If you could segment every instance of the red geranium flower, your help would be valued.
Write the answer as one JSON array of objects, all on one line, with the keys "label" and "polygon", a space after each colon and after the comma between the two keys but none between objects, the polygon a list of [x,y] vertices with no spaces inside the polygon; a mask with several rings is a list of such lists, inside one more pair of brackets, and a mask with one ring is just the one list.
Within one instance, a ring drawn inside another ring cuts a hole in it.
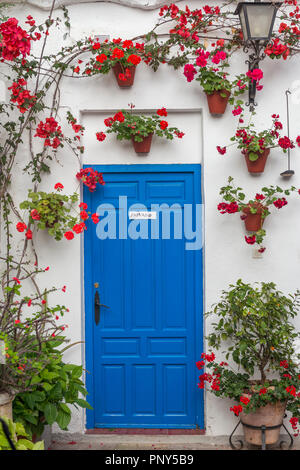
[{"label": "red geranium flower", "polygon": [[133,65],[137,65],[141,62],[141,58],[137,55],[133,54],[131,55],[127,58],[127,62]]},{"label": "red geranium flower", "polygon": [[248,397],[242,396],[240,398],[240,402],[246,405],[250,402],[250,399]]},{"label": "red geranium flower", "polygon": [[95,214],[92,214],[91,218],[94,224],[98,224],[99,220],[99,215],[97,213],[93,213]]},{"label": "red geranium flower", "polygon": [[40,215],[36,209],[33,209],[30,214],[32,219],[35,220],[40,220]]},{"label": "red geranium flower", "polygon": [[166,117],[168,114],[168,113],[165,107],[161,107],[163,108],[157,110],[157,114],[162,117]]},{"label": "red geranium flower", "polygon": [[97,140],[101,142],[105,140],[106,138],[106,134],[102,132],[97,132],[96,135]]},{"label": "red geranium flower", "polygon": [[32,239],[32,231],[31,230],[27,230],[27,233],[26,231],[25,235],[27,239]]},{"label": "red geranium flower", "polygon": [[26,224],[22,222],[18,222],[20,223],[17,223],[16,227],[19,232],[25,232],[23,231],[27,229],[27,228]]},{"label": "red geranium flower", "polygon": [[163,120],[161,121],[160,122],[160,127],[163,131],[164,130],[168,127],[168,122]]},{"label": "red geranium flower", "polygon": [[118,111],[120,112],[117,112],[113,118],[113,121],[116,121],[123,122],[124,120],[125,119],[123,114],[122,111]]},{"label": "red geranium flower", "polygon": [[65,231],[64,237],[68,240],[72,240],[74,237],[74,235],[72,231],[67,231],[66,233]]},{"label": "red geranium flower", "polygon": [[82,220],[87,220],[89,217],[86,211],[84,210],[80,212],[80,216]]},{"label": "red geranium flower", "polygon": [[245,239],[246,243],[250,244],[251,245],[255,244],[256,242],[256,236],[254,235],[249,237],[245,236]]}]

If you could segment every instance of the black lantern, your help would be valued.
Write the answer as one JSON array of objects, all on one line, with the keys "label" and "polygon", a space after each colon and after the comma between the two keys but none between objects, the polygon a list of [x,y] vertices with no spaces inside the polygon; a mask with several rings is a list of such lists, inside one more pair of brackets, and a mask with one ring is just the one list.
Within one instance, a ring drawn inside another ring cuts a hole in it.
[{"label": "black lantern", "polygon": [[[265,55],[263,52],[264,47],[271,39],[274,23],[278,9],[282,4],[282,2],[264,2],[256,1],[254,2],[240,2],[234,14],[239,15],[241,25],[244,39],[244,51],[248,52],[250,48],[254,50],[253,54],[250,55],[248,60],[249,72],[258,67],[260,60],[264,59]],[[250,105],[250,110],[253,111],[256,105],[255,101],[256,87],[256,80],[251,80],[249,87],[249,101],[246,105]]]}]

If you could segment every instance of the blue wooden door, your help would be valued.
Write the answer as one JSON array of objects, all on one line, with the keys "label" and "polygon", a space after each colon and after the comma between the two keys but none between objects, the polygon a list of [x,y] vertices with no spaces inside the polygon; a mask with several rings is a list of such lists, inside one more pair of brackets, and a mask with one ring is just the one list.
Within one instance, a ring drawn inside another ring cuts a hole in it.
[{"label": "blue wooden door", "polygon": [[[86,358],[88,398],[93,407],[92,411],[87,410],[87,428],[104,427],[203,428],[203,397],[197,386],[197,371],[194,365],[202,349],[202,250],[187,250],[185,237],[180,238],[171,224],[176,215],[176,208],[170,215],[170,236],[163,234],[162,220],[151,229],[152,220],[144,220],[139,239],[136,225],[125,231],[120,222],[139,224],[138,220],[129,220],[128,213],[132,204],[143,204],[149,212],[153,204],[181,205],[192,204],[193,212],[196,204],[201,204],[201,176],[200,165],[111,165],[93,167],[104,174],[105,186],[92,193],[85,191],[84,198],[92,212],[97,212],[101,208],[101,221],[111,213],[110,225],[105,228],[111,232],[108,239],[91,223],[85,235],[85,255]],[[100,302],[110,308],[101,306],[99,324],[95,323],[95,295],[98,290]],[[120,196],[127,197],[127,208],[120,204]],[[145,225],[148,225],[148,238],[145,238]]]}]

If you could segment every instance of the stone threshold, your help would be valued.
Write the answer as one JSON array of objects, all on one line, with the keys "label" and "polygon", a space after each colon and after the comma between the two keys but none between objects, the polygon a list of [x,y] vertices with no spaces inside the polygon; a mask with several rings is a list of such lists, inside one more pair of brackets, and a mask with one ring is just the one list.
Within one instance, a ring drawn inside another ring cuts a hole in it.
[{"label": "stone threshold", "polygon": [[154,428],[96,428],[94,429],[89,429],[85,431],[85,434],[97,435],[98,434],[105,435],[103,434],[116,435],[160,435],[205,435],[205,430],[199,429],[168,429],[158,428],[160,429]]}]

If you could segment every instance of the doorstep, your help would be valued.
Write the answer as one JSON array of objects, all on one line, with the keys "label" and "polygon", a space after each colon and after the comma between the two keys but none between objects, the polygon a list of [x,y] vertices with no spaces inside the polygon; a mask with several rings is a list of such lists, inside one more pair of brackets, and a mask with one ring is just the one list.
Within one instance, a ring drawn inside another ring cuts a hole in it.
[{"label": "doorstep", "polygon": [[[144,450],[148,451],[165,450],[180,450],[184,452],[191,450],[231,450],[228,440],[229,436],[215,436],[182,434],[178,435],[158,434],[154,435],[136,434],[137,435],[129,434],[82,434],[58,433],[52,435],[52,442],[49,450]],[[294,440],[293,450],[300,450],[300,438]],[[236,440],[243,437],[237,435]],[[251,449],[258,449],[256,446]],[[250,449],[245,446],[245,450]],[[282,439],[286,438],[283,434]]]},{"label": "doorstep", "polygon": [[90,429],[86,430],[85,434],[108,434],[112,435],[116,434],[121,435],[133,435],[137,434],[142,435],[204,435],[206,430],[196,429],[167,429],[159,428],[161,429],[153,428],[154,429],[148,428],[96,428],[94,429]]},{"label": "doorstep", "polygon": [[51,450],[151,450],[180,450],[184,451],[191,450],[225,450],[230,449],[227,436],[218,437],[214,437],[202,435],[180,434],[175,435],[165,434],[116,434],[112,433],[98,434],[71,434],[65,435],[60,433],[53,436],[51,447],[50,445]]}]

